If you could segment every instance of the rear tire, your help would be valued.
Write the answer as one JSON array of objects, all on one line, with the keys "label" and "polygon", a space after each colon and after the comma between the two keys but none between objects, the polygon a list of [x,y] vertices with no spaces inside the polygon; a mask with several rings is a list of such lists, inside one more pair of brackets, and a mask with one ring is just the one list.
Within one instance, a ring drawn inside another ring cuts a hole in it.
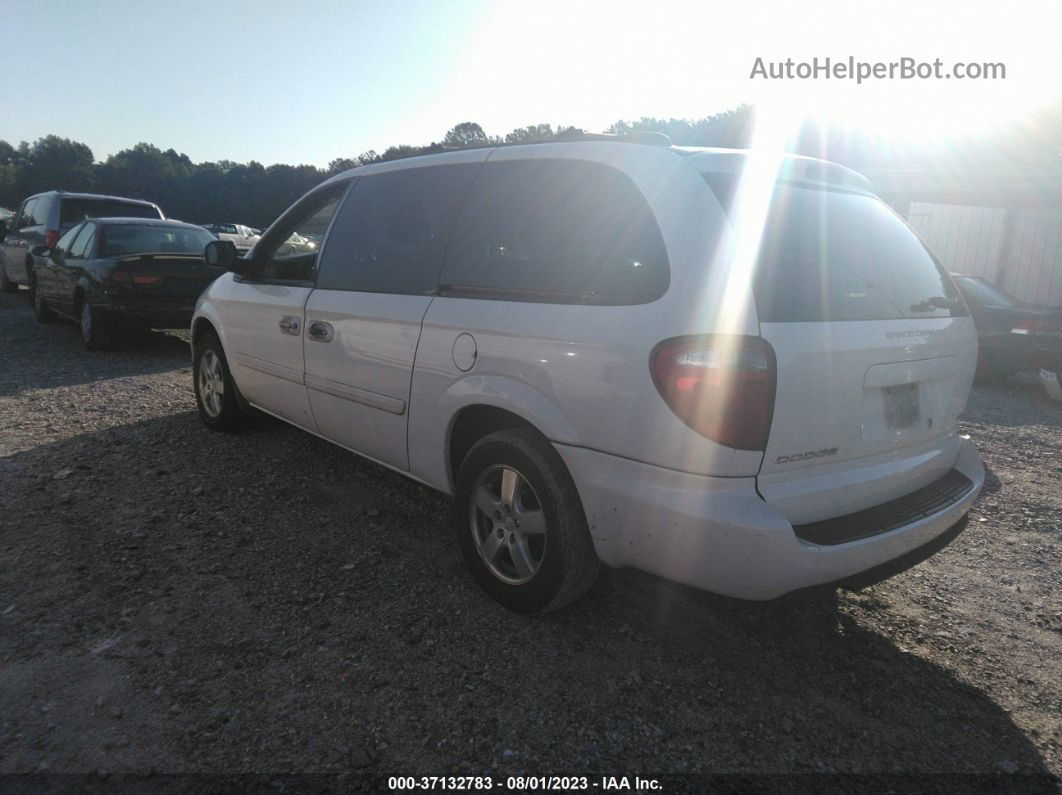
[{"label": "rear tire", "polygon": [[105,350],[112,346],[113,340],[111,331],[99,317],[99,313],[94,310],[87,300],[82,299],[79,312],[79,327],[84,348],[89,351]]},{"label": "rear tire", "polygon": [[592,587],[600,568],[574,482],[556,451],[541,435],[530,429],[508,429],[485,436],[471,448],[461,465],[456,480],[453,514],[453,531],[474,579],[493,599],[513,611],[523,613],[544,612],[560,609],[581,597]]},{"label": "rear tire", "polygon": [[197,406],[200,418],[207,427],[216,430],[233,431],[245,427],[249,418],[241,409],[235,385],[220,340],[213,332],[205,332],[195,344],[195,357],[193,365],[193,384]]},{"label": "rear tire", "polygon": [[18,284],[8,278],[6,271],[6,266],[4,263],[0,263],[0,291],[7,293],[14,293],[18,291]]},{"label": "rear tire", "polygon": [[33,304],[35,319],[40,323],[44,324],[53,322],[56,318],[54,311],[49,308],[39,290],[35,280],[30,282],[31,299]]}]

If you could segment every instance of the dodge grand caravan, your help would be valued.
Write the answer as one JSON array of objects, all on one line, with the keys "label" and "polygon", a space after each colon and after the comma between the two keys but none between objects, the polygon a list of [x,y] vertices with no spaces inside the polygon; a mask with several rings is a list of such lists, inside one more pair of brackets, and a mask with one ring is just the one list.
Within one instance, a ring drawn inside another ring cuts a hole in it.
[{"label": "dodge grand caravan", "polygon": [[[955,429],[971,385],[977,355],[974,325],[953,284],[916,237],[857,173],[827,162],[804,158],[596,139],[468,150],[359,167],[332,178],[300,199],[264,235],[247,260],[222,240],[207,244],[207,262],[228,270],[201,295],[192,324],[195,396],[204,423],[228,430],[257,408],[453,496],[453,532],[475,579],[496,600],[517,611],[555,610],[588,590],[601,564],[632,567],[729,596],[763,601],[806,590],[862,587],[918,563],[958,535],[985,476],[975,446]],[[314,250],[289,245],[292,235],[323,241]]]}]

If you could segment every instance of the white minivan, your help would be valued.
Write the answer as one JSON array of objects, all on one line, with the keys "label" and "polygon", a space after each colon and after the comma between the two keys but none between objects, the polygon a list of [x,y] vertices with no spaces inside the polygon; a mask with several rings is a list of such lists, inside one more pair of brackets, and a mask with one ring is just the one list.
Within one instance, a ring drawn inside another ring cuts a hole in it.
[{"label": "white minivan", "polygon": [[[978,345],[970,315],[948,275],[862,176],[835,164],[802,157],[727,150],[677,148],[632,138],[582,140],[474,149],[373,164],[334,176],[302,198],[268,229],[247,260],[221,240],[207,244],[207,261],[227,270],[201,296],[192,324],[195,391],[201,419],[212,428],[233,429],[252,408],[271,414],[454,497],[453,530],[475,579],[495,599],[516,611],[560,608],[589,590],[601,565],[632,567],[713,592],[753,600],[870,584],[922,561],[960,533],[985,477],[975,446],[956,428],[973,380]],[[292,237],[322,241],[312,249],[290,245]]]}]

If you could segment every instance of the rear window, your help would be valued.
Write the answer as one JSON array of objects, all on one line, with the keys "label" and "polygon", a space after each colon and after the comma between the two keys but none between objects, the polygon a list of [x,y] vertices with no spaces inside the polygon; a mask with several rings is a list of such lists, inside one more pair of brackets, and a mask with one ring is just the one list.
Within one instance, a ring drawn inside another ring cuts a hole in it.
[{"label": "rear window", "polygon": [[[922,243],[895,212],[877,198],[863,194],[777,182],[765,223],[752,285],[761,322],[808,322],[937,318],[967,314],[954,285]],[[706,175],[706,179],[732,218],[737,176]]]},{"label": "rear window", "polygon": [[105,226],[102,235],[100,256],[107,257],[147,253],[202,254],[207,243],[215,238],[204,229],[188,227],[144,226],[122,224]]},{"label": "rear window", "polygon": [[505,300],[566,303],[633,304],[654,301],[666,292],[670,277],[667,253],[652,211],[634,183],[620,171],[602,164],[582,160],[536,160],[485,163],[468,196],[450,241],[440,280],[444,294]]},{"label": "rear window", "polygon": [[966,277],[956,277],[955,280],[966,295],[968,299],[978,304],[985,306],[1003,308],[1014,308],[1022,305],[1020,301],[997,287],[981,279]]},{"label": "rear window", "polygon": [[139,218],[162,218],[160,212],[152,206],[135,203],[101,199],[64,199],[61,206],[61,212],[60,225],[64,227],[92,218],[122,217]]}]

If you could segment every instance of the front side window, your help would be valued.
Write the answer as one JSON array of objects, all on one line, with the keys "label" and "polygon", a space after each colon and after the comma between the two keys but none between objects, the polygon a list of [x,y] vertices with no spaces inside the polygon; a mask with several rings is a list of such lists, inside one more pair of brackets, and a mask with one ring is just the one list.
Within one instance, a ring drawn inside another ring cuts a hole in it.
[{"label": "front side window", "polygon": [[33,216],[33,212],[34,208],[38,202],[38,199],[30,199],[23,205],[18,224],[18,230],[29,228],[37,224]]},{"label": "front side window", "polygon": [[340,199],[350,186],[350,182],[342,182],[318,191],[300,200],[270,232],[269,236],[254,246],[250,278],[268,281],[313,282],[315,277],[319,249]]},{"label": "front side window", "polygon": [[487,163],[473,186],[452,237],[440,281],[443,294],[511,300],[567,303],[632,304],[651,302],[666,293],[670,277],[666,250],[652,211],[633,181],[620,171],[600,163],[570,160],[528,160]]},{"label": "front side window", "polygon": [[463,201],[480,168],[480,164],[454,164],[406,169],[362,177],[345,200],[337,217],[322,259],[316,287],[326,289],[425,295],[434,292],[447,243]]}]

